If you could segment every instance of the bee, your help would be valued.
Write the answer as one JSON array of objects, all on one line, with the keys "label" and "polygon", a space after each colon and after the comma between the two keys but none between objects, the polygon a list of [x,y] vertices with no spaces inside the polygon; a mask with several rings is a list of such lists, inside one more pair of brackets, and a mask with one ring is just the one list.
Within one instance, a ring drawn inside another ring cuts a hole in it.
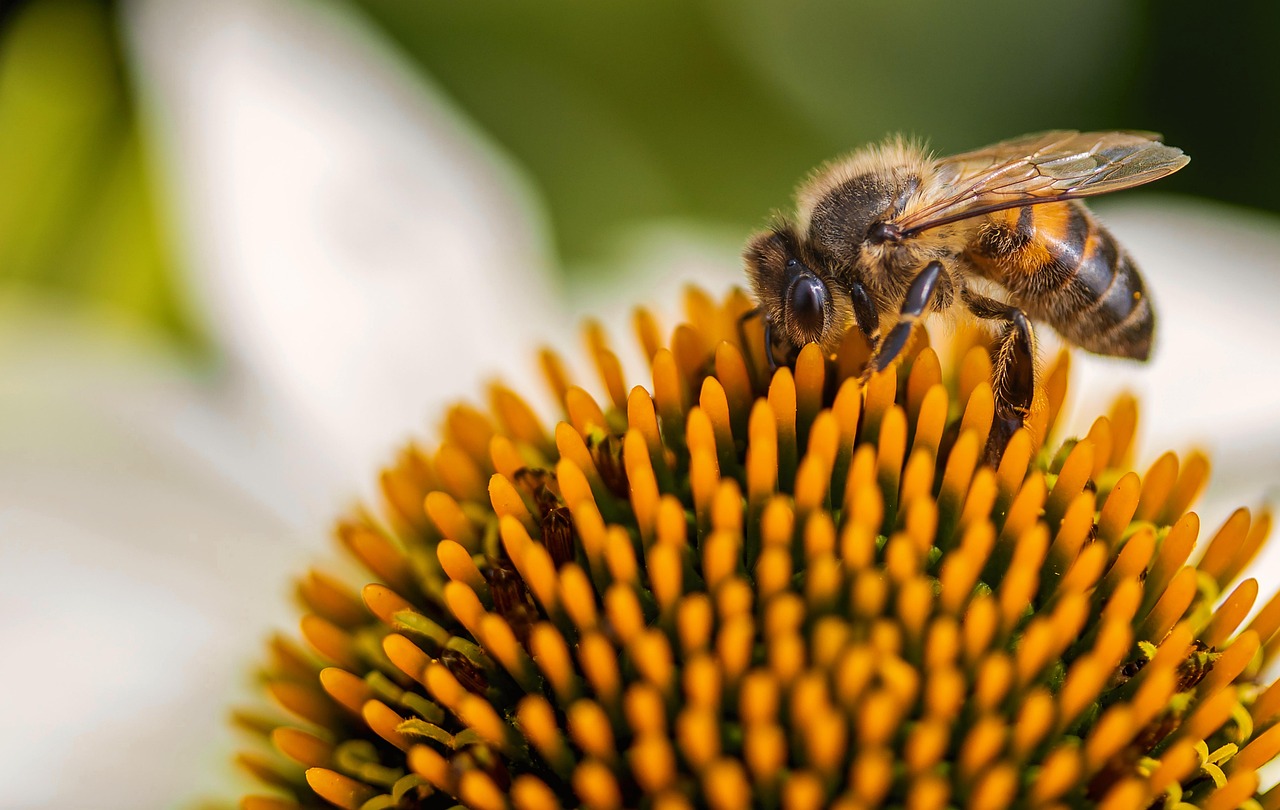
[{"label": "bee", "polygon": [[744,252],[746,270],[765,328],[765,350],[771,367],[780,347],[788,358],[810,341],[833,353],[848,328],[857,328],[873,349],[866,373],[887,369],[903,350],[918,322],[932,313],[955,312],[990,323],[997,330],[992,371],[995,414],[986,455],[996,462],[1012,434],[1024,423],[1033,403],[1036,369],[1033,320],[1049,325],[1069,342],[1091,352],[1146,361],[1151,351],[1155,317],[1143,281],[1131,258],[1079,200],[1148,183],[1180,170],[1190,158],[1152,133],[1055,131],[1017,138],[951,157],[933,159],[921,146],[895,137],[820,168],[798,189],[796,215],[751,238]]}]

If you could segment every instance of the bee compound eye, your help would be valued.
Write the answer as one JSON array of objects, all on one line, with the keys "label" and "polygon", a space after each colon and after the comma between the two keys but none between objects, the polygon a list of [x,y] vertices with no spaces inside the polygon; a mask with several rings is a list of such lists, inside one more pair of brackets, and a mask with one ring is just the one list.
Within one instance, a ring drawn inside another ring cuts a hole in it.
[{"label": "bee compound eye", "polygon": [[790,315],[796,325],[809,339],[815,339],[821,334],[825,317],[825,309],[829,296],[828,290],[821,280],[811,275],[803,275],[794,281],[789,292]]}]

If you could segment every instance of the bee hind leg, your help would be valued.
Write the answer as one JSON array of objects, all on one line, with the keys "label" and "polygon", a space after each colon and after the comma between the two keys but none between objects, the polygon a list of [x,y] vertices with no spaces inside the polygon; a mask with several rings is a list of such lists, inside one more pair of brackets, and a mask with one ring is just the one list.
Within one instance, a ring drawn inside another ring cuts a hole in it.
[{"label": "bee hind leg", "polygon": [[926,312],[944,274],[943,264],[935,260],[928,263],[912,280],[902,304],[897,322],[877,344],[864,372],[864,377],[873,372],[883,371],[894,361],[907,345],[914,326]]},{"label": "bee hind leg", "polygon": [[988,462],[993,466],[998,465],[1008,443],[1015,432],[1022,427],[1031,410],[1035,388],[1034,335],[1030,321],[1022,310],[1017,307],[975,294],[966,289],[962,291],[962,297],[968,310],[980,319],[1005,322],[999,337],[992,366],[992,386],[995,404],[995,411],[985,453]]}]

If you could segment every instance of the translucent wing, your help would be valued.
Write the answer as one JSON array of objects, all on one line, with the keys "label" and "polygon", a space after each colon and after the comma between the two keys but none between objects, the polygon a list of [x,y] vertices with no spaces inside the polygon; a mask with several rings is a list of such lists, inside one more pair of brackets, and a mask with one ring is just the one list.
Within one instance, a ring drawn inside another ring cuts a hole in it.
[{"label": "translucent wing", "polygon": [[939,179],[953,191],[946,198],[916,210],[910,210],[891,222],[903,236],[937,226],[1007,208],[1093,196],[1141,185],[1171,174],[1186,165],[1190,159],[1179,149],[1161,144],[1156,133],[1054,131],[1015,139],[936,161]]}]

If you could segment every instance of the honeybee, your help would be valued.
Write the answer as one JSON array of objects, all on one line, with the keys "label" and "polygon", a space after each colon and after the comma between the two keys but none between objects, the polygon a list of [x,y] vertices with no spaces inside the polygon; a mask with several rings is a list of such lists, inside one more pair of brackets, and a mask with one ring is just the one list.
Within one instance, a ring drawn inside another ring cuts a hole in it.
[{"label": "honeybee", "polygon": [[856,327],[874,349],[866,373],[886,369],[907,345],[913,327],[928,314],[954,310],[998,326],[991,381],[997,407],[986,453],[995,462],[1031,410],[1036,364],[1032,320],[1048,324],[1069,342],[1091,352],[1146,361],[1150,353],[1155,318],[1142,279],[1130,257],[1078,199],[1149,183],[1183,168],[1190,158],[1152,133],[1056,131],[1021,137],[955,156],[935,159],[919,145],[897,138],[865,148],[817,170],[797,191],[797,216],[751,238],[744,252],[747,274],[765,325],[766,353],[772,366],[778,347],[791,354],[810,341],[832,353],[848,328]]}]

